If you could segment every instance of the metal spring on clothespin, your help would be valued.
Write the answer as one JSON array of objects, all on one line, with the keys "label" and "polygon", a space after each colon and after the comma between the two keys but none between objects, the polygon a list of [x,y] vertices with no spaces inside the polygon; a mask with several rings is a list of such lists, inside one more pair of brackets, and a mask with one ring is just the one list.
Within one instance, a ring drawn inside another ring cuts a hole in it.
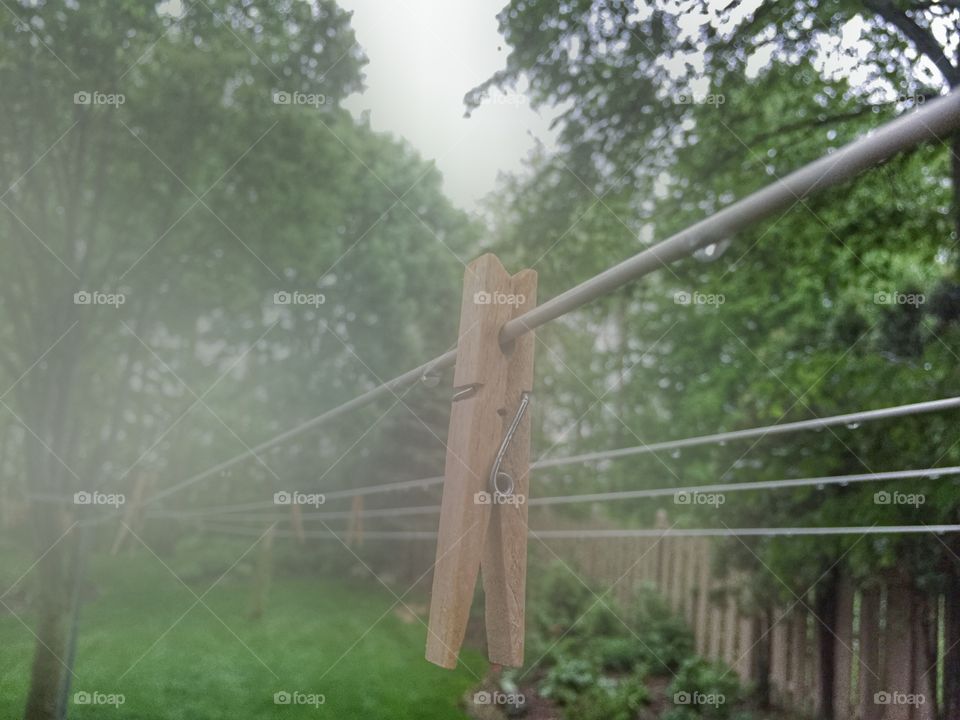
[{"label": "metal spring on clothespin", "polygon": [[[515,481],[509,473],[499,470],[511,442],[520,424],[531,399],[531,392],[523,392],[516,414],[507,430],[495,457],[489,476],[490,490],[494,495],[501,497],[509,497],[513,495],[515,487]],[[506,479],[508,485],[506,491],[500,488],[500,478]]]}]

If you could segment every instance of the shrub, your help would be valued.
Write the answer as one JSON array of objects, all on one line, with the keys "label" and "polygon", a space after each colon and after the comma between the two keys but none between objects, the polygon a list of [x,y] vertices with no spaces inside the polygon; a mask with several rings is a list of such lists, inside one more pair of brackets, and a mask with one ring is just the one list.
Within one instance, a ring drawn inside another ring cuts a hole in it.
[{"label": "shrub", "polygon": [[553,700],[562,705],[567,705],[575,701],[579,694],[597,683],[598,675],[593,665],[587,660],[575,658],[564,658],[559,661],[547,674],[539,689],[542,696]]},{"label": "shrub", "polygon": [[575,633],[579,628],[574,626],[584,613],[596,599],[587,587],[561,563],[551,563],[534,581],[535,587],[532,596],[538,598],[533,615],[534,625],[541,634],[554,637],[573,627]]},{"label": "shrub", "polygon": [[640,676],[636,675],[620,681],[601,680],[598,684],[578,696],[568,709],[565,716],[572,720],[635,720],[649,701],[649,693]]},{"label": "shrub", "polygon": [[734,672],[720,663],[711,663],[699,658],[691,658],[680,665],[675,679],[668,689],[668,700],[673,701],[673,706],[664,716],[664,720],[691,720],[695,719],[726,720],[732,717],[735,711],[735,704],[740,700],[742,693],[739,681]]},{"label": "shrub", "polygon": [[694,654],[694,641],[692,633],[683,619],[672,611],[663,599],[653,588],[648,586],[641,589],[637,594],[630,620],[635,626],[642,641],[641,645],[646,653],[643,659],[654,671],[664,669],[665,664],[672,672]]},{"label": "shrub", "polygon": [[641,665],[646,664],[649,659],[649,653],[637,639],[629,635],[625,637],[596,638],[591,644],[590,650],[598,665],[604,670],[614,672],[626,672],[631,671]]}]

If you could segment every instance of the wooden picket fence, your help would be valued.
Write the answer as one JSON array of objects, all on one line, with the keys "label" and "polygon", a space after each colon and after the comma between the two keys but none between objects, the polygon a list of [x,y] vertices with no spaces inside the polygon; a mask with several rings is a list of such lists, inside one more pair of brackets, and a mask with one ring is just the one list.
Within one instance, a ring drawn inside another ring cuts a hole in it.
[{"label": "wooden picket fence", "polygon": [[[796,716],[840,720],[937,720],[945,668],[943,656],[952,649],[944,646],[945,604],[943,596],[925,596],[893,579],[861,589],[842,576],[833,584],[821,580],[804,598],[792,598],[785,607],[760,609],[748,606],[744,598],[745,578],[720,577],[714,569],[716,538],[612,538],[570,537],[530,543],[530,566],[542,567],[561,559],[598,594],[615,599],[617,607],[628,608],[645,586],[655,588],[674,612],[684,618],[694,633],[696,653],[708,659],[722,662],[734,669],[745,684],[756,686],[768,683],[771,702]],[[434,544],[428,541],[399,544],[391,556],[390,570],[405,583],[419,579],[422,589],[429,590]],[[576,530],[576,526],[561,522],[565,529]],[[922,695],[923,704],[909,702]],[[829,587],[830,595],[816,597]]]},{"label": "wooden picket fence", "polygon": [[[693,630],[697,654],[731,665],[745,683],[754,684],[767,680],[773,703],[812,718],[831,716],[837,720],[935,720],[937,716],[937,679],[944,671],[938,645],[945,604],[942,597],[925,597],[904,586],[885,582],[870,590],[858,589],[842,577],[831,600],[831,617],[824,617],[813,590],[809,596],[780,608],[764,612],[742,606],[737,578],[718,579],[712,568],[713,539],[672,537],[659,540],[644,538],[550,540],[551,548],[584,578],[596,583],[596,593],[612,587],[610,594],[621,607],[628,607],[633,595],[644,585],[654,585],[676,613],[683,616]],[[833,666],[833,673],[820,672],[826,663]],[[541,557],[549,562],[549,553],[540,552]]]}]

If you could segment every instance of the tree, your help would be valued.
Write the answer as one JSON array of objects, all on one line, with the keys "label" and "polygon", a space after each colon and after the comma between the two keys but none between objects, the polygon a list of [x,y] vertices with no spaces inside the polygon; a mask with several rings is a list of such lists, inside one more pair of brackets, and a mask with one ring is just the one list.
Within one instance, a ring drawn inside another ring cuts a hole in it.
[{"label": "tree", "polygon": [[[855,182],[798,204],[788,213],[700,254],[701,261],[679,263],[577,313],[562,329],[547,328],[539,335],[552,351],[540,354],[540,378],[557,407],[548,419],[539,444],[567,446],[555,454],[661,440],[953,395],[959,334],[954,304],[956,179],[950,148],[941,142],[907,154]],[[717,14],[699,4],[644,10],[625,2],[577,2],[554,5],[516,1],[500,13],[501,29],[512,48],[505,70],[467,96],[471,104],[492,87],[528,83],[534,104],[559,106],[560,150],[533,163],[528,177],[510,179],[495,202],[501,242],[525,263],[537,262],[546,281],[562,289],[666,236],[864,133],[940,87],[922,66],[905,66],[914,49],[885,22],[867,18],[870,72],[862,86],[825,71],[818,45],[857,13],[851,4],[763,5],[753,16],[736,18],[733,5]],[[613,489],[841,474],[952,463],[957,450],[944,436],[950,417],[929,418],[763,440],[752,446],[734,445],[639,457],[624,465],[563,471],[568,478]],[[896,572],[901,558],[910,558],[915,589],[957,598],[957,550],[928,537],[814,542],[793,539],[728,543],[723,554],[729,564],[754,570],[752,592],[759,603],[771,606],[806,590],[837,561],[855,578],[877,578]],[[875,505],[868,486],[772,494],[739,493],[721,513],[673,514],[681,523],[705,525],[827,525],[955,522],[959,504],[955,489],[942,481],[910,486],[936,502],[922,510]],[[655,508],[637,503],[610,510],[621,521],[651,524]],[[886,305],[875,298],[891,292],[927,296],[929,304]],[[723,301],[701,306],[675,304],[676,292],[721,296]],[[944,712],[955,714],[960,688],[948,682]],[[948,646],[960,636],[959,613],[951,608]],[[934,7],[909,12],[911,19],[942,11]],[[954,25],[940,39],[957,37]]]},{"label": "tree", "polygon": [[[0,146],[3,167],[17,169],[0,196],[4,264],[0,268],[0,337],[6,465],[3,486],[29,492],[37,569],[37,642],[25,717],[34,720],[63,716],[72,601],[80,579],[77,523],[90,518],[89,509],[69,503],[74,492],[126,492],[142,471],[159,475],[159,489],[317,413],[430,349],[436,353],[454,334],[440,303],[456,291],[462,253],[476,232],[442,196],[437,172],[401,143],[378,136],[339,107],[340,99],[361,88],[363,58],[345,13],[333,2],[230,2],[150,4],[105,1],[13,3],[0,18],[0,80],[4,118]],[[366,427],[344,426],[319,444],[301,442],[252,463],[253,468],[188,491],[190,502],[215,501],[226,491],[265,492],[264,485],[313,481],[308,469],[335,461],[325,450],[339,437],[355,440]],[[295,291],[316,299],[303,306],[274,296]],[[414,306],[423,324],[408,322]],[[67,499],[67,505],[41,501],[48,497]]]},{"label": "tree", "polygon": [[[752,10],[736,3],[719,4],[701,1],[640,5],[629,0],[582,0],[553,4],[529,0],[513,0],[498,16],[505,41],[511,46],[506,68],[466,95],[468,107],[475,107],[489,90],[527,83],[534,106],[559,106],[560,139],[571,166],[581,178],[596,189],[627,173],[636,180],[670,170],[673,148],[687,143],[694,131],[690,121],[698,103],[709,102],[717,87],[744,80],[769,62],[798,72],[809,62],[828,74],[855,63],[865,82],[849,90],[857,105],[851,108],[828,103],[813,114],[789,113],[761,133],[774,138],[786,131],[840,124],[869,112],[874,105],[912,106],[958,85],[960,62],[955,49],[960,31],[960,8],[954,2],[910,2],[903,0],[768,2]],[[960,140],[954,138],[952,168],[955,220],[960,223]]]}]

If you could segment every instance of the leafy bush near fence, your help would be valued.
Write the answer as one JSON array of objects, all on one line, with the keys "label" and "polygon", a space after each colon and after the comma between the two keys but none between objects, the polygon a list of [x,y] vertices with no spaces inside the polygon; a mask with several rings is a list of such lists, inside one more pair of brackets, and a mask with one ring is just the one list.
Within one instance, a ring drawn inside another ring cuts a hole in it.
[{"label": "leafy bush near fence", "polygon": [[732,718],[739,720],[747,720],[748,714],[736,712],[736,705],[742,698],[742,689],[735,673],[729,668],[720,663],[710,663],[698,657],[692,657],[682,664],[668,690],[668,698],[673,706],[664,716],[664,720],[728,720]]},{"label": "leafy bush near fence", "polygon": [[569,706],[567,716],[579,720],[633,720],[644,715],[651,696],[642,676],[637,675],[619,680],[603,679],[597,684],[578,696]]},{"label": "leafy bush near fence", "polygon": [[600,671],[629,672],[646,665],[651,674],[668,674],[693,654],[693,635],[683,620],[675,615],[651,586],[641,587],[633,594],[628,608],[621,608],[613,598],[594,593],[563,564],[557,563],[547,567],[535,580],[536,590],[530,595],[538,599],[532,613],[534,638],[530,641],[529,662],[550,666],[569,656],[586,659]]},{"label": "leafy bush near fence", "polygon": [[655,717],[651,702],[650,681],[654,678],[668,678],[666,720],[749,720],[750,714],[738,711],[745,694],[735,673],[722,664],[708,662],[694,655],[693,636],[683,619],[674,614],[652,586],[638,587],[625,608],[606,595],[595,594],[566,566],[556,562],[530,578],[536,604],[530,608],[531,631],[527,641],[527,665],[516,677],[535,677],[538,693],[563,707],[565,717],[580,720],[635,720]]}]

